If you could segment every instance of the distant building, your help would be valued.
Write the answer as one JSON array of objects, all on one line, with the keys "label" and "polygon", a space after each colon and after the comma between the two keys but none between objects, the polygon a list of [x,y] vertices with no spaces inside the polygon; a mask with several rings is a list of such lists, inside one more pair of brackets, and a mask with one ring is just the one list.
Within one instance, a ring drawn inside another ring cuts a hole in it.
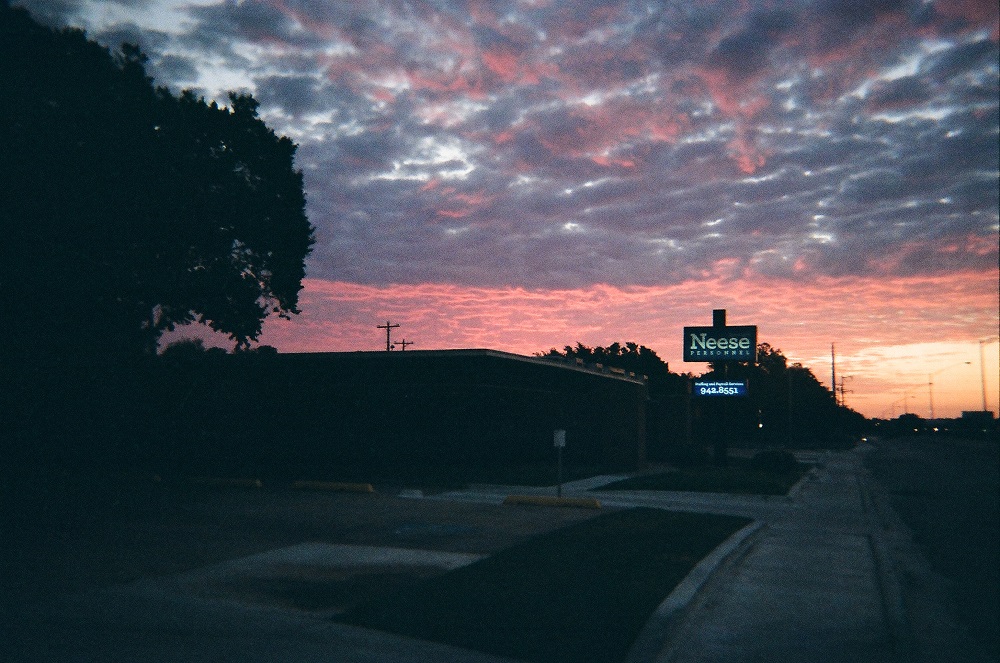
[{"label": "distant building", "polygon": [[974,425],[980,423],[992,424],[995,418],[993,411],[963,411],[961,418],[963,422],[972,424]]}]

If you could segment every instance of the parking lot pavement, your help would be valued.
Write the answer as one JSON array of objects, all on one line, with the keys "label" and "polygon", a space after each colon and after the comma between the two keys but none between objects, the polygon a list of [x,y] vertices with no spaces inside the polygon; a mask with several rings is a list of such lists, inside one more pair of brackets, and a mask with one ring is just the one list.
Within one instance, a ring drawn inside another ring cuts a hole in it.
[{"label": "parking lot pavement", "polygon": [[232,601],[167,594],[147,588],[122,587],[60,597],[57,602],[19,614],[13,622],[8,622],[0,650],[0,659],[11,662],[40,663],[75,661],[174,663],[179,662],[326,663],[511,663],[498,657],[339,624],[304,612]]},{"label": "parking lot pavement", "polygon": [[[460,565],[527,538],[601,513],[593,510],[500,506],[510,492],[547,495],[553,488],[478,486],[428,497],[409,490],[408,497],[209,491],[165,517],[109,524],[99,531],[68,532],[56,550],[39,550],[40,558],[21,567],[52,575],[45,595],[32,596],[21,581],[19,601],[0,606],[4,635],[0,640],[0,661],[340,661],[346,663],[512,663],[493,656],[334,623],[327,617],[363,594]],[[919,576],[927,567],[913,547],[911,537],[862,465],[862,452],[856,450],[816,456],[817,468],[787,496],[771,497],[641,491],[600,491],[600,485],[622,477],[603,477],[564,486],[564,495],[598,497],[605,509],[639,506],[749,516],[756,523],[696,567],[697,583],[684,582],[655,614],[628,663],[772,662],[777,663],[929,663],[940,659],[964,663],[987,662],[961,628],[941,627],[949,617],[938,595],[922,592]],[[930,614],[938,626],[925,629]]]},{"label": "parking lot pavement", "polygon": [[445,571],[544,532],[597,515],[580,510],[545,510],[429,500],[402,499],[391,495],[201,488],[163,510],[72,514],[72,520],[36,523],[4,538],[3,567],[0,577],[0,661],[35,663],[77,661],[187,661],[395,663],[505,663],[502,658],[335,623],[328,618],[334,612],[394,586]]}]

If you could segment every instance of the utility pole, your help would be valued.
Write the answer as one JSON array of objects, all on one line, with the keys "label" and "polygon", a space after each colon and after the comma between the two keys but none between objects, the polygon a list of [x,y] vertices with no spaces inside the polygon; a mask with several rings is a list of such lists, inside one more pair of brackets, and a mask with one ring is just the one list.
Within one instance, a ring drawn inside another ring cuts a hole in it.
[{"label": "utility pole", "polygon": [[833,386],[833,393],[835,400],[835,404],[839,405],[837,393],[836,365],[835,362],[835,344],[831,342],[831,382]]},{"label": "utility pole", "polygon": [[394,344],[393,345],[393,346],[397,345],[401,346],[401,351],[405,351],[407,345],[413,345],[414,343],[404,339]]},{"label": "utility pole", "polygon": [[391,329],[400,327],[400,324],[392,324],[387,320],[386,325],[377,325],[377,328],[386,330],[386,352],[391,351],[392,347],[391,340]]},{"label": "utility pole", "polygon": [[792,382],[793,372],[786,367],[786,373],[788,385],[787,412],[787,444],[789,449],[793,448],[793,386]]},{"label": "utility pole", "polygon": [[928,374],[928,383],[929,405],[929,420],[935,420],[933,398],[933,393],[932,389],[933,385],[933,374]]},{"label": "utility pole", "polygon": [[840,400],[839,405],[842,407],[846,407],[846,393],[853,393],[852,390],[846,390],[846,386],[845,383],[847,378],[853,378],[853,376],[842,376],[840,379],[839,391],[840,395]]}]

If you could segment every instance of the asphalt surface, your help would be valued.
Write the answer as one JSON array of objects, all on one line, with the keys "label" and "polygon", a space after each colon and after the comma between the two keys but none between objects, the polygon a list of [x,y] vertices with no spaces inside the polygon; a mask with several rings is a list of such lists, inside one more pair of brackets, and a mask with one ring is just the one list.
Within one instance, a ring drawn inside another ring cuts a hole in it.
[{"label": "asphalt surface", "polygon": [[[510,493],[551,495],[552,488],[480,487],[425,497],[413,492],[366,495],[230,490],[203,491],[148,504],[149,508],[116,520],[54,517],[46,528],[25,527],[6,545],[0,604],[0,661],[280,661],[512,663],[502,658],[334,623],[328,617],[361,597],[462,565],[529,537],[601,513],[588,509],[501,505]],[[786,497],[600,490],[600,486],[621,477],[601,477],[565,485],[563,495],[599,499],[605,510],[638,506],[748,516],[755,521],[706,558],[660,606],[633,647],[627,663],[751,662],[986,662],[992,660],[955,608],[954,585],[931,566],[915,535],[894,507],[894,499],[909,494],[888,480],[886,487],[874,481],[863,460],[885,461],[896,447],[888,444],[845,452],[805,454],[818,467]],[[295,593],[300,583],[325,592]],[[979,463],[954,472],[962,478]],[[912,456],[913,446],[898,449]]]},{"label": "asphalt surface", "polygon": [[[48,492],[37,480],[16,486],[22,492],[41,491],[24,503],[37,507],[4,517],[0,533],[0,662],[197,661],[281,662],[498,661],[494,657],[332,623],[329,614],[409,582],[438,573],[542,533],[600,514],[598,510],[550,509],[402,498],[389,488],[373,494],[199,487],[144,482],[114,506],[114,493]],[[4,501],[18,498],[5,481]]]},{"label": "asphalt surface", "polygon": [[[866,464],[895,512],[912,532],[914,541],[934,572],[930,578],[949,613],[967,626],[970,633],[995,660],[1000,660],[1000,446],[995,442],[921,436],[878,441],[866,456]],[[914,580],[903,577],[904,587]]]}]

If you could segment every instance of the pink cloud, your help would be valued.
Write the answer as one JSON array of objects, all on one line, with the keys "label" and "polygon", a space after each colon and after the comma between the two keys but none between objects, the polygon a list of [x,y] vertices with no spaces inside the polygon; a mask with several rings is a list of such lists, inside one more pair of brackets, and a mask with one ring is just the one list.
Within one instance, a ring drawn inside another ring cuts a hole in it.
[{"label": "pink cloud", "polygon": [[505,51],[496,51],[494,52],[484,51],[481,56],[486,67],[495,74],[500,77],[503,82],[510,83],[519,78],[519,70],[517,54]]},{"label": "pink cloud", "polygon": [[761,76],[735,76],[725,69],[702,67],[698,73],[714,103],[721,112],[735,122],[735,136],[727,145],[730,155],[741,171],[747,174],[752,174],[766,165],[767,153],[754,141],[753,130],[754,122],[770,104],[770,100],[755,91],[755,86]]},{"label": "pink cloud", "polygon": [[975,27],[984,26],[991,27],[991,38],[996,42],[1000,33],[1000,9],[994,0],[938,0],[933,4],[935,12],[951,19],[963,19]]}]

